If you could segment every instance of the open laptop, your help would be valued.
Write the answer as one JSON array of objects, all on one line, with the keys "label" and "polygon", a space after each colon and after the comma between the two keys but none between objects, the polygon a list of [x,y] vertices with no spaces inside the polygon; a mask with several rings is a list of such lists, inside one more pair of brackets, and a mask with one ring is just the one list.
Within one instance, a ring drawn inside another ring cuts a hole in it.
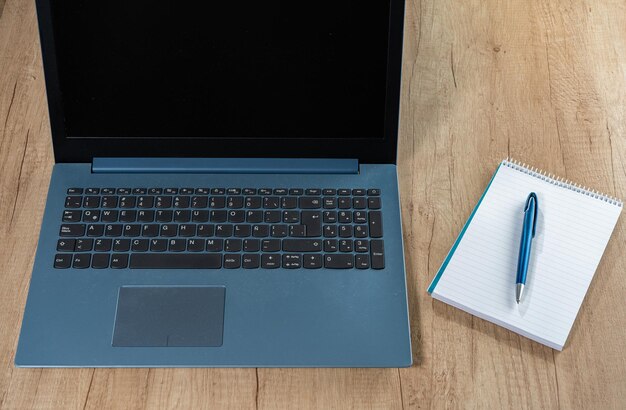
[{"label": "open laptop", "polygon": [[55,160],[15,362],[17,366],[160,367],[246,366],[387,367],[408,366],[412,363],[396,163],[404,3],[400,0],[365,2],[323,0],[311,3],[276,1],[210,1],[191,4],[168,1],[80,2],[37,0],[37,6]]}]

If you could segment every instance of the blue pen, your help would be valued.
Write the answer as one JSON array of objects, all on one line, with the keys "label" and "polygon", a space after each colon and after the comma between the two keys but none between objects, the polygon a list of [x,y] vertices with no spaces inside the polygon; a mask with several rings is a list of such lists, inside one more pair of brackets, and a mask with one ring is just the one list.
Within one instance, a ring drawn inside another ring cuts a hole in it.
[{"label": "blue pen", "polygon": [[530,257],[532,241],[535,235],[536,229],[538,206],[537,195],[533,192],[531,192],[526,201],[524,212],[524,219],[517,270],[516,287],[516,302],[519,304],[521,300],[526,281]]}]

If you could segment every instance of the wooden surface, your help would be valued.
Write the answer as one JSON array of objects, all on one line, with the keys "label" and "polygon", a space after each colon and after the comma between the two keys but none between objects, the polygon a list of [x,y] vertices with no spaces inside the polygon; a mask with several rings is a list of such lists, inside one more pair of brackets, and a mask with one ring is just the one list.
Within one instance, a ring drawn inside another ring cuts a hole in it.
[{"label": "wooden surface", "polygon": [[14,369],[13,360],[53,158],[33,0],[0,0],[0,117],[0,340],[0,403],[2,408],[151,408],[156,407],[307,408],[626,408],[626,256],[622,250],[626,236],[624,215],[618,223],[564,351],[559,353],[429,298],[425,290],[501,158],[509,156],[626,200],[626,2],[614,0],[456,0],[428,0],[407,2],[399,166],[415,366],[407,369],[226,369],[222,370],[156,369]]}]

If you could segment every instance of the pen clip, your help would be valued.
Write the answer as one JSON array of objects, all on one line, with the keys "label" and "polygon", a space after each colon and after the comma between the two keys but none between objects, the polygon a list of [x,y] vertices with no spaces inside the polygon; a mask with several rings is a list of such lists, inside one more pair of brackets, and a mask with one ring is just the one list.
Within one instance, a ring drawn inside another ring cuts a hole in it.
[{"label": "pen clip", "polygon": [[525,206],[524,212],[527,212],[530,205],[531,198],[532,199],[533,199],[535,204],[534,209],[533,222],[532,233],[532,237],[534,238],[536,230],[537,221],[538,209],[538,202],[537,197],[535,192],[531,192],[528,197]]}]

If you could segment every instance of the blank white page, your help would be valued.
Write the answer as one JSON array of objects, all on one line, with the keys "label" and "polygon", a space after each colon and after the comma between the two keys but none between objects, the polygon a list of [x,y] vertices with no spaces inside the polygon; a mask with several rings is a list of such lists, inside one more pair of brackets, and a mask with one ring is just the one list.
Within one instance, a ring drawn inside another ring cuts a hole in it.
[{"label": "blank white page", "polygon": [[[561,351],[622,209],[621,202],[545,176],[529,170],[514,162],[503,161],[491,183],[429,289],[435,298]],[[525,204],[529,192],[536,192],[538,200],[538,216],[536,234],[532,244],[529,270],[522,300],[519,306],[515,300],[515,283]]]}]

